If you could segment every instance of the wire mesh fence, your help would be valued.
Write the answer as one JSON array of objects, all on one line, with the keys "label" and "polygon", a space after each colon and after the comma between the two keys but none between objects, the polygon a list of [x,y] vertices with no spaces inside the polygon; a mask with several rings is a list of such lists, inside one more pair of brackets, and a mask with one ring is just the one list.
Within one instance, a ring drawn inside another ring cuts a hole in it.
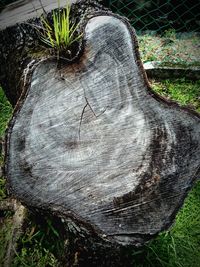
[{"label": "wire mesh fence", "polygon": [[173,0],[111,0],[107,1],[104,1],[104,5],[110,8],[112,11],[128,18],[133,27],[135,28],[138,36],[140,53],[142,58],[143,63],[155,62],[162,66],[187,68],[200,67],[200,1],[190,0],[177,1]]},{"label": "wire mesh fence", "polygon": [[184,0],[182,1],[166,0],[110,0],[108,1],[104,1],[104,4],[110,8],[115,12],[121,15],[126,16],[137,31],[153,30],[160,33],[170,28],[174,29],[178,32],[189,32],[191,31],[200,32],[200,1],[196,0]]},{"label": "wire mesh fence", "polygon": [[[200,67],[200,1],[196,0],[184,0],[180,1],[174,0],[97,0],[112,10],[112,11],[128,18],[133,27],[135,28],[138,36],[140,52],[143,62],[150,62],[154,61],[159,62],[164,65],[174,65],[184,67],[196,66]],[[0,7],[10,3],[17,0],[0,0]],[[55,2],[59,0],[51,0]]]}]

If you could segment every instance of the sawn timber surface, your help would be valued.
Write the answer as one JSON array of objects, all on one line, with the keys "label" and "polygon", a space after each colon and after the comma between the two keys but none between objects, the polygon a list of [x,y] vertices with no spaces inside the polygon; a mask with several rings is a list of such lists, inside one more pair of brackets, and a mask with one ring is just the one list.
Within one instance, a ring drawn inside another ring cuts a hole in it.
[{"label": "sawn timber surface", "polygon": [[182,205],[184,197],[199,173],[200,143],[199,137],[200,129],[200,121],[199,116],[181,108],[176,104],[170,103],[156,96],[149,88],[139,57],[135,34],[127,22],[114,16],[101,15],[91,18],[86,26],[84,35],[85,47],[83,54],[78,62],[64,65],[60,70],[56,61],[44,60],[34,70],[29,88],[21,108],[14,115],[8,134],[6,169],[10,188],[14,195],[27,205],[54,211],[58,211],[65,216],[70,216],[94,228],[100,234],[109,240],[124,244],[140,244],[171,224],[179,207]]}]

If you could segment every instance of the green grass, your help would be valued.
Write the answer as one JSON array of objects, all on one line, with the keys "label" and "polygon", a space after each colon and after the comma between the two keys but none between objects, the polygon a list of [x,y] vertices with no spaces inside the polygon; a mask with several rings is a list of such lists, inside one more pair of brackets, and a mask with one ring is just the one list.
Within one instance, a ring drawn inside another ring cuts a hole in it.
[{"label": "green grass", "polygon": [[[77,29],[79,25],[80,24],[73,23],[71,22],[70,17],[70,12],[71,8],[69,2],[63,9],[59,9],[55,11],[52,12],[52,18],[47,18],[46,14],[42,14],[41,19],[41,23],[42,23],[41,27],[36,27],[36,29],[38,29],[39,36],[43,43],[44,43],[49,47],[54,49],[58,52],[60,53],[65,51],[74,43],[78,41],[79,41],[82,36],[82,34],[77,34]],[[58,2],[58,9],[60,5],[58,0]]]},{"label": "green grass", "polygon": [[26,231],[19,241],[19,248],[15,258],[12,266],[15,267],[21,266],[28,267],[43,267],[47,266],[50,267],[54,267],[58,266],[59,262],[58,258],[61,259],[64,248],[63,228],[60,221],[56,218],[49,217],[44,215],[40,216],[29,214],[27,221]]},{"label": "green grass", "polygon": [[[200,267],[200,181],[198,181],[186,199],[183,207],[177,215],[174,226],[168,231],[159,234],[159,236],[141,249],[133,250],[132,254],[133,256],[133,266],[136,267]],[[176,80],[152,81],[151,83],[153,90],[159,94],[176,101],[183,106],[188,105],[195,110],[200,112],[200,81],[195,82],[182,79],[178,79]]]},{"label": "green grass", "polygon": [[165,80],[161,82],[159,82],[153,81],[152,84],[153,90],[157,92],[159,94],[169,98],[176,101],[180,104],[184,106],[188,105],[192,108],[199,112],[200,112],[200,80],[198,81],[192,82],[194,81],[188,81],[184,79],[179,79],[177,80]]},{"label": "green grass", "polygon": [[9,120],[11,116],[12,111],[12,107],[8,101],[1,87],[0,88],[0,138],[2,138],[4,136],[5,130],[7,126]]},{"label": "green grass", "polygon": [[[10,120],[12,112],[12,107],[8,101],[1,87],[0,88],[0,140],[3,140],[5,132],[5,130],[7,127],[8,121]],[[4,178],[2,177],[0,177],[0,200],[6,198],[6,192],[5,185],[6,183]],[[0,167],[3,163],[2,148],[3,147],[0,147]],[[0,146],[2,146],[2,144],[0,144]]]},{"label": "green grass", "polygon": [[7,197],[6,186],[6,180],[2,177],[0,177],[0,201],[6,198]]},{"label": "green grass", "polygon": [[[4,137],[5,131],[7,127],[8,122],[11,117],[12,112],[12,108],[5,95],[1,87],[0,88],[0,140],[2,141]],[[5,255],[7,249],[7,245],[11,235],[12,224],[12,220],[9,217],[4,219],[4,223],[1,222],[1,217],[0,220],[0,267],[2,262]],[[0,201],[6,199],[7,195],[6,186],[6,182],[4,178],[0,176]],[[0,168],[3,163],[2,148],[1,146],[0,153]]]},{"label": "green grass", "polygon": [[[131,249],[130,252],[133,263],[129,266],[138,267],[200,267],[200,182],[199,180],[189,194],[182,209],[178,213],[174,226],[168,231],[159,234],[157,238],[153,240],[143,247],[138,249]],[[64,250],[64,245],[65,241],[63,237],[62,228],[61,224],[57,222],[53,219],[47,216],[42,219],[35,216],[30,216],[27,222],[26,230],[19,242],[19,247],[13,263],[13,267],[41,267],[50,266],[54,267],[58,266]],[[180,79],[178,80],[152,81],[152,87],[158,93],[177,101],[182,105],[192,105],[195,110],[200,111],[200,81],[194,82]],[[0,137],[4,137],[4,132],[12,112],[12,109],[1,89],[0,90]],[[3,254],[3,245],[8,242],[10,224],[9,217],[7,221],[7,226],[4,224],[0,232],[0,261]],[[5,185],[5,181],[2,177],[0,180],[0,200],[6,197]]]}]

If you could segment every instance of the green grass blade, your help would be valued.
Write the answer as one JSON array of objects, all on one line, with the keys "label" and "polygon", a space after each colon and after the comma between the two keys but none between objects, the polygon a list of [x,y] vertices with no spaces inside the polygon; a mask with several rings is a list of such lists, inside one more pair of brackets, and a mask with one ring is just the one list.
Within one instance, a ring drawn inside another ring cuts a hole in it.
[{"label": "green grass blade", "polygon": [[43,37],[41,37],[41,40],[49,46],[53,48],[54,46],[54,44],[47,39]]},{"label": "green grass blade", "polygon": [[73,35],[77,29],[79,25],[80,24],[75,25],[77,24],[73,23],[69,30],[70,35]]},{"label": "green grass blade", "polygon": [[41,19],[42,22],[46,28],[47,29],[51,31],[52,31],[52,29],[49,23],[44,17],[42,14]]},{"label": "green grass blade", "polygon": [[69,44],[70,32],[70,10],[71,8],[69,3],[68,1],[66,8],[66,25],[67,37],[67,41]]},{"label": "green grass blade", "polygon": [[67,35],[66,21],[66,17],[65,10],[63,10],[62,19],[62,24],[61,22],[62,27],[61,32],[62,42],[65,43],[66,43]]},{"label": "green grass blade", "polygon": [[[41,20],[43,25],[42,28],[42,33],[40,32],[41,39],[43,42],[51,47],[57,47],[58,50],[62,50],[68,47],[76,41],[78,41],[82,36],[82,34],[75,36],[75,33],[79,25],[74,24],[76,23],[71,24],[70,21],[70,13],[71,7],[69,1],[68,1],[66,5],[66,7],[61,10],[55,11],[52,12],[52,16],[53,24],[52,26],[43,14],[41,17]],[[58,2],[58,6],[60,7],[60,2]]]},{"label": "green grass blade", "polygon": [[82,33],[75,38],[71,39],[70,44],[72,44],[77,41],[80,40],[83,35]]},{"label": "green grass blade", "polygon": [[55,37],[57,46],[59,46],[60,42],[59,37],[59,27],[58,14],[56,14],[53,10],[53,18],[54,32]]}]

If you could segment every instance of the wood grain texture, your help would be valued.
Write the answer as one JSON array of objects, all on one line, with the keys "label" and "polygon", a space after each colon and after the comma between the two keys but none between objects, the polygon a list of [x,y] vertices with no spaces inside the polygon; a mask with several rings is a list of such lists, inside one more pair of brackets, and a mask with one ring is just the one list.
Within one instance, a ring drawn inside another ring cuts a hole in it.
[{"label": "wood grain texture", "polygon": [[65,217],[70,217],[92,227],[99,235],[114,243],[139,245],[159,232],[171,225],[178,209],[182,204],[187,192],[199,174],[200,142],[200,120],[199,115],[182,108],[174,103],[168,102],[153,94],[149,87],[139,58],[135,34],[127,22],[115,16],[102,15],[91,18],[85,28],[85,50],[78,63],[64,64],[60,70],[56,62],[48,60],[43,61],[37,65],[33,73],[30,85],[21,105],[16,111],[11,122],[7,138],[7,146],[6,171],[12,193],[24,203],[30,206],[59,212]]}]

